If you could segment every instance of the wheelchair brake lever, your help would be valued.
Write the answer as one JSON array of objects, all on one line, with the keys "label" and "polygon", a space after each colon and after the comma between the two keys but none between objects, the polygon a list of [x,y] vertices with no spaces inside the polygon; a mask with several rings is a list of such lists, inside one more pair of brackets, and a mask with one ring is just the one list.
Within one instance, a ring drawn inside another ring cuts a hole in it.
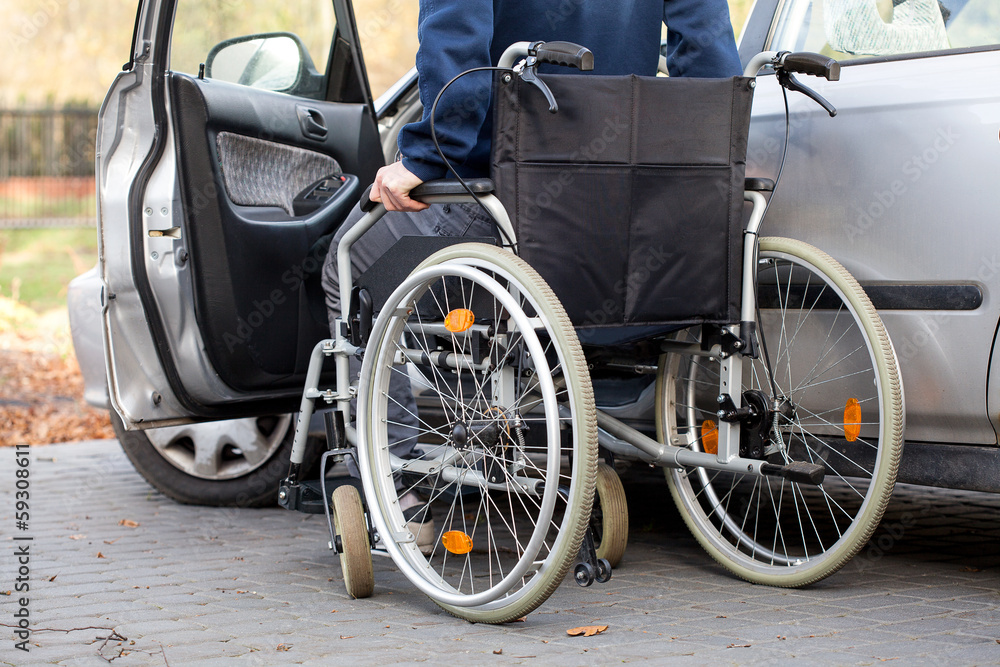
[{"label": "wheelchair brake lever", "polygon": [[544,95],[549,105],[549,112],[554,114],[558,112],[558,105],[551,91],[545,83],[537,77],[537,60],[534,56],[529,56],[522,70],[519,75],[524,81],[537,87]]},{"label": "wheelchair brake lever", "polygon": [[824,108],[828,113],[831,118],[837,116],[837,110],[831,103],[818,93],[800,82],[792,73],[782,70],[777,70],[776,74],[780,85],[791,91],[802,93]]}]

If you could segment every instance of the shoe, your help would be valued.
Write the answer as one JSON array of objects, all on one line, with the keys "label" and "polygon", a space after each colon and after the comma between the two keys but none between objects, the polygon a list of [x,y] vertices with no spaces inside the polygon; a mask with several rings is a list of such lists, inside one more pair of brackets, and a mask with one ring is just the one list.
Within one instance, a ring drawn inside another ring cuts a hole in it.
[{"label": "shoe", "polygon": [[435,539],[435,526],[429,506],[425,503],[420,503],[403,510],[403,517],[407,520],[406,529],[415,536],[416,545],[424,555],[430,555],[433,551]]}]

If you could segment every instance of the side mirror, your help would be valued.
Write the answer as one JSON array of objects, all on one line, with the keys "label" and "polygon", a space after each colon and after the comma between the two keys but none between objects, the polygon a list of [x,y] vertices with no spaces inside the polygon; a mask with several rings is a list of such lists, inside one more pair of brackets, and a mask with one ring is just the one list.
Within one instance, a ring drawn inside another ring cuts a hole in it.
[{"label": "side mirror", "polygon": [[225,40],[211,49],[205,62],[205,74],[209,78],[266,90],[308,96],[322,91],[322,76],[317,71],[301,39],[295,33],[277,32],[243,36]]}]

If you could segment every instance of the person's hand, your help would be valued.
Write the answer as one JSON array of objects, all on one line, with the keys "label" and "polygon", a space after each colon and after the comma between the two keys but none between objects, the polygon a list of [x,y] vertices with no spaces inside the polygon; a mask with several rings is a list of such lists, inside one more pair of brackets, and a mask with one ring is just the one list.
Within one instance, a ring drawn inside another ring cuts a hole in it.
[{"label": "person's hand", "polygon": [[409,192],[423,181],[405,168],[401,162],[395,162],[381,168],[377,174],[370,195],[372,201],[381,202],[388,211],[397,211],[414,212],[428,208],[427,204],[409,198]]}]

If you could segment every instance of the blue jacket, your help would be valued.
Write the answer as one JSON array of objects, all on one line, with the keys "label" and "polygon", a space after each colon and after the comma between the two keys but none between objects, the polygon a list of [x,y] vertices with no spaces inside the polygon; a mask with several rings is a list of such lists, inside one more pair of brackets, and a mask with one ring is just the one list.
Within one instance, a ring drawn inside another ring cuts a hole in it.
[{"label": "blue jacket", "polygon": [[[662,23],[668,24],[668,66],[671,76],[729,77],[741,73],[726,0],[421,0],[418,30],[420,45],[416,56],[421,100],[424,106],[423,120],[404,126],[398,140],[405,167],[424,181],[446,176],[446,170],[431,141],[429,113],[440,88],[460,72],[475,67],[495,65],[505,48],[516,41],[566,40],[588,47],[595,55],[594,74],[656,74]],[[435,127],[441,149],[463,177],[488,176],[492,125],[490,101],[492,73],[482,72],[465,76],[449,87],[438,106]],[[563,67],[547,66],[543,71],[577,72]]]}]

